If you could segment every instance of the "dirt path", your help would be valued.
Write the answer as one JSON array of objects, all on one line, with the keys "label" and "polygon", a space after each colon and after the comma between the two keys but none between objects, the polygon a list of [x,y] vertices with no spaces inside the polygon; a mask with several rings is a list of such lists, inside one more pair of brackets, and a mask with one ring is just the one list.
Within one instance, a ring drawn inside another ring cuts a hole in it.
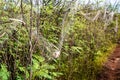
[{"label": "dirt path", "polygon": [[113,53],[112,53],[108,59],[108,61],[104,64],[102,72],[100,75],[100,76],[98,80],[120,80],[120,45],[116,46],[116,48]]}]

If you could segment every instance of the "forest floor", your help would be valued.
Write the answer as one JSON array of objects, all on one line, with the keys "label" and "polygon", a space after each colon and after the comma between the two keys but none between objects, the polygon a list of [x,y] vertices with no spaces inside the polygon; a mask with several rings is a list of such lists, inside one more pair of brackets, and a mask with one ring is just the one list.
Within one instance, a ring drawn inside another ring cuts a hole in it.
[{"label": "forest floor", "polygon": [[112,54],[108,57],[108,60],[104,63],[103,67],[102,72],[101,72],[98,80],[120,80],[120,45],[117,45],[115,49]]}]

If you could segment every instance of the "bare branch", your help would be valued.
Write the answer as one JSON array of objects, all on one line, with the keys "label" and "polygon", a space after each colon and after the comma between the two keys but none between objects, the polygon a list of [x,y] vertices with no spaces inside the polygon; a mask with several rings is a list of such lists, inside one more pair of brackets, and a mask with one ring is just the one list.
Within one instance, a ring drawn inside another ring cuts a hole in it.
[{"label": "bare branch", "polygon": [[0,38],[4,36],[6,33],[5,31],[4,33],[0,34]]},{"label": "bare branch", "polygon": [[116,25],[114,29],[114,30],[117,34],[118,30],[118,18],[116,16]]},{"label": "bare branch", "polygon": [[96,17],[91,18],[87,16],[94,13],[85,13],[81,11],[80,12],[86,19],[93,22],[94,21],[98,19],[101,12],[102,11],[98,10],[95,16]]},{"label": "bare branch", "polygon": [[14,21],[15,21],[25,24],[23,25],[27,24],[23,21],[22,20],[13,18],[9,18],[9,20]]}]

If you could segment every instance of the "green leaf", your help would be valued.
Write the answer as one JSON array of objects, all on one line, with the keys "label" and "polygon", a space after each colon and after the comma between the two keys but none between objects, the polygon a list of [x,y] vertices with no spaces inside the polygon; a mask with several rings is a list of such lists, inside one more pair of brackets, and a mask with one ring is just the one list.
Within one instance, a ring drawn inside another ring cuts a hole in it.
[{"label": "green leaf", "polygon": [[39,62],[37,60],[33,59],[33,71],[37,70],[39,67]]},{"label": "green leaf", "polygon": [[70,48],[74,51],[76,51],[80,53],[83,49],[80,47],[72,46],[72,48]]},{"label": "green leaf", "polygon": [[51,79],[53,78],[49,75],[48,74],[48,70],[40,70],[38,73],[40,76],[46,78]]},{"label": "green leaf", "polygon": [[44,69],[54,69],[56,68],[52,65],[50,65],[46,63],[42,65],[41,68]]},{"label": "green leaf", "polygon": [[8,80],[9,75],[9,71],[8,73],[6,66],[3,64],[2,66],[1,64],[0,74],[0,78],[3,80]]},{"label": "green leaf", "polygon": [[25,73],[27,79],[29,76],[29,74],[25,67],[18,67],[20,71]]},{"label": "green leaf", "polygon": [[46,61],[45,60],[45,58],[40,56],[41,55],[35,55],[34,53],[33,57],[35,58],[40,62]]}]

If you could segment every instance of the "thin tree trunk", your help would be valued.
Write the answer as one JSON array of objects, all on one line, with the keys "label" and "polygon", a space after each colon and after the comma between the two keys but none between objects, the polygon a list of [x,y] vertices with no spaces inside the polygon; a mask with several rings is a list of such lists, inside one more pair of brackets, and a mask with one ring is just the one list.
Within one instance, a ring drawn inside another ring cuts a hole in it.
[{"label": "thin tree trunk", "polygon": [[29,40],[30,49],[29,47],[30,59],[30,80],[32,80],[32,57],[33,53],[32,46],[33,48],[32,43],[32,36],[31,38],[32,32],[32,25],[33,27],[32,19],[33,15],[32,17],[32,6],[33,8],[32,0],[30,0],[31,7],[30,14],[30,29],[29,36],[30,42]]}]

